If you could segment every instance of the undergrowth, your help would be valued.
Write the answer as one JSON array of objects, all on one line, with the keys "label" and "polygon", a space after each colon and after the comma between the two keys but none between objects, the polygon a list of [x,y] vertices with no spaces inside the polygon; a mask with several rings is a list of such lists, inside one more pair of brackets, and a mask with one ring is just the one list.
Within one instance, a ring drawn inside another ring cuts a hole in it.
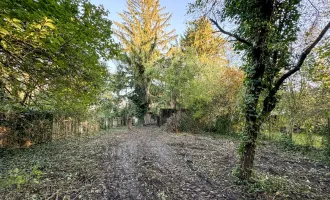
[{"label": "undergrowth", "polygon": [[44,173],[39,169],[37,165],[36,165],[31,169],[21,169],[17,168],[10,170],[5,174],[0,175],[0,186],[4,188],[8,188],[7,187],[16,189],[21,190],[21,186],[25,184],[39,184],[40,179],[43,175]]},{"label": "undergrowth", "polygon": [[294,182],[285,176],[276,176],[264,173],[253,171],[253,175],[249,181],[244,181],[240,180],[237,176],[237,168],[235,168],[232,173],[235,184],[242,186],[243,191],[249,198],[256,199],[292,199],[299,198],[303,199],[310,198],[317,198],[318,194],[316,193],[319,191],[314,191],[311,187]]},{"label": "undergrowth", "polygon": [[[92,135],[88,135],[80,137],[72,137],[58,140],[48,143],[40,144],[27,148],[21,149],[17,148],[13,149],[0,149],[0,199],[30,199],[35,197],[37,199],[46,199],[53,195],[58,195],[62,197],[68,194],[76,194],[73,196],[79,196],[79,193],[87,193],[88,189],[94,191],[98,191],[100,186],[96,184],[92,186],[91,182],[98,182],[102,177],[102,171],[99,161],[99,156],[107,152],[103,149],[108,146],[109,140],[106,138],[111,137],[108,132],[100,132]],[[123,132],[125,129],[113,129],[112,132]],[[95,146],[96,142],[99,145]]]},{"label": "undergrowth", "polygon": [[311,188],[306,185],[302,185],[291,181],[285,176],[275,176],[267,174],[261,173],[257,173],[255,172],[253,177],[251,178],[250,182],[245,185],[245,189],[247,193],[253,195],[262,196],[268,199],[280,199],[295,198],[299,197],[303,199],[310,197],[314,197],[316,191],[312,191]]}]

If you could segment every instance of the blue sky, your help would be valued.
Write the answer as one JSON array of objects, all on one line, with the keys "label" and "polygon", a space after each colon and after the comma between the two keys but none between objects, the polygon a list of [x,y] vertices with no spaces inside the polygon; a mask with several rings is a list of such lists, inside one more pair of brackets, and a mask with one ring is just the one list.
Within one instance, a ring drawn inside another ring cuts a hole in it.
[{"label": "blue sky", "polygon": [[[161,6],[165,6],[166,8],[165,12],[167,12],[172,13],[172,17],[170,22],[171,26],[171,29],[175,29],[177,34],[181,35],[184,31],[186,27],[185,21],[190,17],[186,16],[187,8],[188,3],[191,3],[195,1],[193,0],[160,0]],[[109,18],[114,21],[118,21],[120,22],[122,21],[120,17],[119,17],[117,13],[127,9],[126,8],[126,0],[90,0],[93,4],[98,5],[102,4],[110,13]]]}]

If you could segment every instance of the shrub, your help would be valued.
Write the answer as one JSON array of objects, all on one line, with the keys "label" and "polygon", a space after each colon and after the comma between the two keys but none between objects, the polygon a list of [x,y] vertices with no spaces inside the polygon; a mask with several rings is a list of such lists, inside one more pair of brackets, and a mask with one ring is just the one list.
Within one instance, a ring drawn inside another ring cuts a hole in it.
[{"label": "shrub", "polygon": [[218,116],[216,117],[215,128],[216,133],[223,134],[230,134],[232,131],[231,123],[231,119],[230,119],[229,115],[221,115],[223,116]]}]

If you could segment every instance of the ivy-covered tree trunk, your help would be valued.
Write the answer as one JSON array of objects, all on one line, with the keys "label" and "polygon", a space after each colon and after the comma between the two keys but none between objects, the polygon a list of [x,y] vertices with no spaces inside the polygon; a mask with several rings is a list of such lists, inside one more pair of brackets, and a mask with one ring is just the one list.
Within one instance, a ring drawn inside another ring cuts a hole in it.
[{"label": "ivy-covered tree trunk", "polygon": [[244,130],[247,137],[245,141],[240,145],[242,145],[242,149],[243,151],[241,152],[239,177],[243,180],[247,180],[251,177],[254,164],[253,165],[255,154],[256,144],[256,140],[259,133],[260,127],[256,121],[251,120],[249,123],[247,123]]},{"label": "ivy-covered tree trunk", "polygon": [[150,100],[149,95],[150,97],[150,91],[149,93],[150,87],[150,78],[146,77],[143,66],[139,68],[141,69],[137,74],[135,85],[135,89],[134,94],[131,98],[133,102],[137,107],[137,113],[138,121],[139,125],[144,125],[145,123],[144,118],[149,110]]},{"label": "ivy-covered tree trunk", "polygon": [[146,82],[140,86],[141,88],[141,90],[139,96],[140,100],[139,109],[139,114],[138,112],[139,118],[139,123],[140,125],[144,125],[145,124],[145,120],[144,120],[146,115],[149,110],[150,101],[149,100],[149,89],[150,87],[148,82]]},{"label": "ivy-covered tree trunk", "polygon": [[328,130],[328,154],[330,158],[330,117],[328,117],[328,128],[327,126]]},{"label": "ivy-covered tree trunk", "polygon": [[[244,103],[245,105],[245,118],[246,122],[244,132],[244,136],[242,140],[241,147],[241,156],[239,173],[239,177],[244,180],[248,180],[251,176],[255,154],[256,140],[258,136],[260,131],[260,127],[262,118],[258,112],[258,104],[261,92],[263,88],[262,82],[265,71],[266,65],[270,63],[269,60],[269,54],[266,47],[267,45],[266,41],[268,36],[268,30],[266,26],[260,25],[258,28],[259,30],[255,36],[256,40],[256,43],[249,55],[251,59],[247,66],[245,70],[247,75],[246,82],[246,94]],[[259,3],[262,4],[257,6],[260,8],[260,13],[265,20],[270,19],[272,12],[272,6],[267,3]]]},{"label": "ivy-covered tree trunk", "polygon": [[244,130],[244,136],[239,150],[241,154],[239,170],[239,177],[244,180],[248,180],[251,176],[252,171],[253,167],[253,163],[255,155],[256,141],[260,131],[261,121],[258,114],[257,108],[261,90],[260,73],[255,73],[253,78],[247,81],[247,88],[245,100],[245,121],[246,119]]},{"label": "ivy-covered tree trunk", "polygon": [[251,176],[252,172],[256,146],[256,140],[258,136],[260,129],[260,122],[257,116],[257,107],[259,96],[253,88],[253,83],[248,89],[246,96],[250,98],[245,99],[246,112],[245,116],[246,122],[244,129],[244,136],[239,150],[241,155],[240,160],[239,172],[238,176],[243,180],[248,180]]}]

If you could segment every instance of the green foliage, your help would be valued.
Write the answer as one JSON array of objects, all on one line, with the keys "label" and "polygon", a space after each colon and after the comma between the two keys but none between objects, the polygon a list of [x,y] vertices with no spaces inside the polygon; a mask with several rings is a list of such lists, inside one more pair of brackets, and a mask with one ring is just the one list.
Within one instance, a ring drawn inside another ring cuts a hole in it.
[{"label": "green foliage", "polygon": [[[247,135],[243,132],[239,132],[238,135],[241,140],[242,141],[249,141],[249,139],[248,135]],[[245,146],[244,147],[245,143],[243,142],[241,142],[239,146],[238,145],[238,150],[237,150],[239,155],[242,155],[245,150],[244,148]],[[237,170],[234,171],[236,172],[235,175],[236,175],[240,174],[237,172],[240,172],[240,168],[237,167]]]},{"label": "green foliage", "polygon": [[225,57],[225,50],[230,51],[226,47],[226,43],[222,36],[216,32],[212,25],[207,18],[204,16],[196,20],[189,22],[187,29],[180,41],[182,48],[186,49],[189,48],[194,48],[198,54],[199,58],[202,62],[219,62],[219,64],[223,64],[227,62],[227,60]]},{"label": "green foliage", "polygon": [[221,116],[217,116],[216,119],[215,125],[214,129],[215,127],[215,132],[219,133],[220,134],[231,134],[233,132],[232,127],[232,122],[229,115],[225,115]]},{"label": "green foliage", "polygon": [[262,140],[266,140],[274,142],[281,144],[284,148],[292,150],[297,149],[295,150],[301,151],[299,150],[305,151],[309,149],[317,149],[318,151],[323,150],[326,146],[326,141],[322,141],[327,137],[313,133],[308,133],[304,132],[298,133],[292,133],[292,139],[288,133],[272,132],[264,132],[260,135],[259,139]]},{"label": "green foliage", "polygon": [[193,117],[193,112],[189,111],[188,112],[181,116],[178,129],[183,132],[200,133],[206,130],[204,124],[202,124],[197,120]]},{"label": "green foliage", "polygon": [[295,144],[293,139],[287,134],[281,134],[279,140],[279,142],[285,147],[283,148],[289,149],[293,149],[295,148]]},{"label": "green foliage", "polygon": [[[178,108],[183,107],[186,100],[184,94],[187,90],[191,91],[189,88],[194,78],[199,72],[199,66],[198,58],[196,54],[195,50],[191,48],[184,52],[178,50],[172,53],[172,56],[166,59],[162,59],[157,63],[156,68],[159,73],[157,79],[163,83],[159,92],[160,99],[158,99],[158,102],[162,102],[162,106],[167,107]],[[155,92],[155,97],[157,94]]]},{"label": "green foliage", "polygon": [[9,170],[8,173],[7,178],[6,176],[4,180],[2,180],[2,183],[3,181],[5,186],[10,187],[14,186],[19,190],[20,190],[22,185],[27,184],[39,184],[39,181],[41,177],[42,177],[44,173],[40,170],[39,170],[37,165],[35,165],[31,170],[27,171],[16,168],[12,170]]},{"label": "green foliage", "polygon": [[327,138],[322,136],[323,135],[312,134],[308,137],[308,133],[293,133],[291,138],[289,134],[285,133],[276,132],[272,132],[268,133],[264,132],[259,136],[259,144],[263,144],[268,141],[274,144],[279,147],[283,150],[291,152],[299,152],[299,153],[307,156],[316,161],[329,162],[329,151],[327,144]]},{"label": "green foliage", "polygon": [[329,58],[330,56],[330,43],[329,41],[325,41],[322,45],[319,46],[313,56],[309,58],[309,59],[305,66],[306,70],[309,74],[309,78],[313,81],[319,84],[320,84],[318,88],[323,90],[321,91],[328,93],[330,88],[330,70],[328,66],[330,62]]},{"label": "green foliage", "polygon": [[[280,196],[281,192],[288,192],[289,186],[290,183],[284,178],[280,177],[274,177],[267,175],[260,174],[258,175],[253,177],[253,178],[248,186],[247,191],[250,193],[263,193],[263,192],[276,194]],[[284,197],[288,197],[286,196],[281,196]]]},{"label": "green foliage", "polygon": [[0,69],[2,75],[0,79],[0,86],[8,105],[19,104],[24,107],[43,109],[65,112],[85,112],[90,104],[94,103],[105,86],[107,75],[106,65],[100,61],[110,59],[118,52],[117,47],[112,38],[111,22],[107,17],[108,13],[102,6],[98,7],[85,0],[78,0],[74,1],[66,0],[59,2],[54,0],[38,1],[13,1],[5,0],[0,3],[2,14],[0,24],[1,31],[0,38],[1,42]]},{"label": "green foliage", "polygon": [[[180,47],[172,48],[172,56],[158,61],[155,66],[157,76],[154,79],[158,81],[151,85],[151,95],[159,108],[168,108],[179,109],[183,108],[189,110],[189,114],[186,118],[191,117],[191,119],[185,119],[192,126],[191,130],[195,130],[195,126],[210,131],[215,131],[216,117],[226,115],[228,115],[228,120],[232,120],[237,113],[236,104],[238,101],[238,95],[242,85],[242,72],[234,67],[230,67],[223,63],[216,62],[212,63],[211,60],[217,60],[212,58],[208,63],[203,60],[194,47],[186,46],[183,52]],[[183,129],[186,130],[187,126],[183,125]]]}]

